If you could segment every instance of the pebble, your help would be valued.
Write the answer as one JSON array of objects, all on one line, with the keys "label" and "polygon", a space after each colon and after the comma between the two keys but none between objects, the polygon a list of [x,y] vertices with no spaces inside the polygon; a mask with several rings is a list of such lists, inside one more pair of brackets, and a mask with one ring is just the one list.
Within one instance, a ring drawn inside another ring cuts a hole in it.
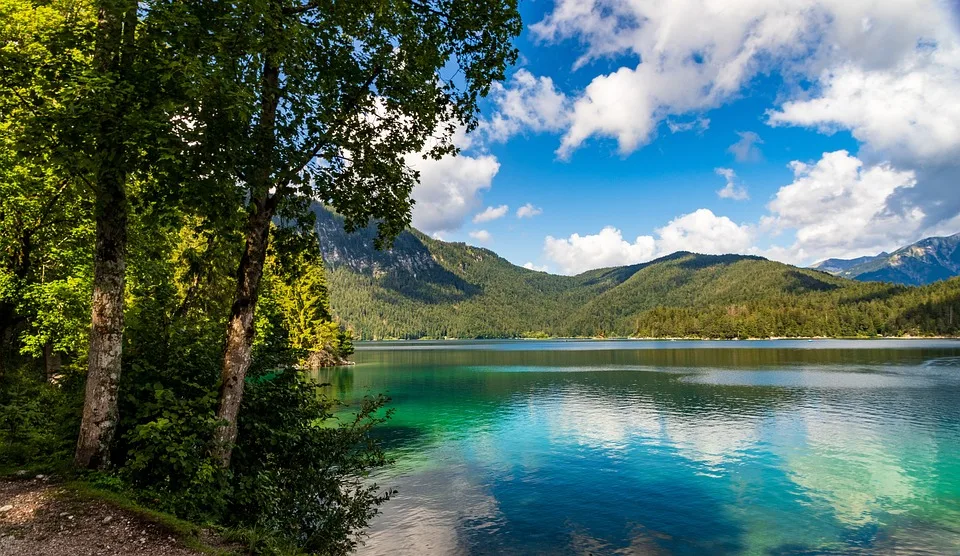
[{"label": "pebble", "polygon": [[63,512],[58,515],[61,517],[65,517],[69,515],[69,512]]},{"label": "pebble", "polygon": [[0,513],[4,513],[13,510],[14,507],[11,505],[5,505],[1,507],[0,508]]},{"label": "pebble", "polygon": [[113,516],[107,515],[109,516],[104,517],[104,518],[102,521],[103,524],[107,524],[111,522],[113,520]]}]

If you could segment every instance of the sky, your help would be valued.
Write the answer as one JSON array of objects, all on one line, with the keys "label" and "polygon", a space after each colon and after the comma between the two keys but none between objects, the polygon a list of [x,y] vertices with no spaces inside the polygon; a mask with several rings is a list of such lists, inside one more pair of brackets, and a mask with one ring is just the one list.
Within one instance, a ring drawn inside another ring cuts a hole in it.
[{"label": "sky", "polygon": [[525,28],[516,42],[521,57],[483,103],[478,130],[454,136],[461,153],[438,161],[409,157],[422,177],[414,192],[413,226],[435,237],[489,248],[519,266],[560,274],[647,261],[677,251],[752,254],[804,266],[831,257],[855,257],[893,250],[927,236],[960,233],[960,1],[931,0],[519,0]]}]

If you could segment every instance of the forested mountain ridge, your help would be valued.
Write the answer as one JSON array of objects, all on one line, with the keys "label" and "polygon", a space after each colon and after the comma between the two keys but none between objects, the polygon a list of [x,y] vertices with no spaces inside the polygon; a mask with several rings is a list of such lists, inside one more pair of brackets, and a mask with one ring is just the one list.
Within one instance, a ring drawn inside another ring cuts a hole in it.
[{"label": "forested mountain ridge", "polygon": [[432,239],[413,229],[400,234],[391,250],[377,251],[371,247],[376,230],[364,229],[350,235],[343,231],[340,217],[318,208],[316,224],[328,276],[333,312],[362,339],[398,338],[576,336],[713,337],[924,335],[956,335],[960,321],[960,278],[920,288],[880,283],[861,283],[816,270],[799,268],[753,256],[733,255],[702,255],[680,252],[647,263],[589,271],[575,276],[559,276],[520,268],[487,249]]},{"label": "forested mountain ridge", "polygon": [[871,257],[862,257],[854,259],[828,259],[817,264],[813,268],[858,281],[874,281],[889,282],[908,285],[923,285],[960,275],[960,233],[945,237],[929,237],[890,253],[884,253]]},{"label": "forested mountain ridge", "polygon": [[890,254],[884,252],[874,256],[865,256],[852,259],[846,259],[832,258],[824,260],[811,266],[812,268],[836,275],[839,275],[859,265],[871,262],[881,257],[885,257]]}]

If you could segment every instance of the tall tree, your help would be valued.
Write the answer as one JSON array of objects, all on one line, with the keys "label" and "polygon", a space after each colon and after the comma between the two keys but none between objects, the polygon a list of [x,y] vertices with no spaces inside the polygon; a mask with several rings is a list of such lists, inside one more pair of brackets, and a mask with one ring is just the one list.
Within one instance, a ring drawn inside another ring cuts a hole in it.
[{"label": "tall tree", "polygon": [[[162,176],[169,173],[187,139],[182,132],[187,117],[183,110],[189,87],[193,57],[184,54],[182,4],[162,1],[110,0],[13,0],[0,8],[10,11],[12,25],[3,27],[2,64],[0,75],[0,102],[14,104],[23,118],[18,124],[17,151],[30,155],[33,166],[54,175],[68,186],[81,183],[92,201],[95,224],[95,247],[93,251],[93,287],[86,395],[75,460],[81,467],[104,467],[109,464],[110,447],[117,421],[117,400],[123,340],[127,228],[131,206],[162,205],[170,199]],[[44,193],[51,204],[42,206],[42,224],[50,214],[47,209],[72,197],[55,190]],[[25,187],[31,180],[18,181]]]},{"label": "tall tree", "polygon": [[117,401],[123,341],[125,265],[128,217],[127,183],[130,171],[128,138],[124,136],[123,122],[130,106],[132,92],[129,82],[133,77],[136,32],[139,21],[137,0],[104,0],[98,3],[98,22],[95,43],[94,65],[103,79],[111,81],[116,95],[112,100],[103,99],[97,119],[98,129],[94,134],[92,174],[95,186],[95,204],[96,238],[90,342],[84,409],[75,458],[77,465],[83,467],[103,467],[109,464],[110,447],[118,418]]},{"label": "tall tree", "polygon": [[198,109],[202,140],[198,151],[211,162],[211,175],[219,166],[244,190],[247,214],[244,246],[237,272],[237,290],[227,328],[217,416],[224,422],[215,437],[214,452],[225,467],[229,465],[245,376],[251,362],[255,311],[273,217],[300,211],[313,199],[335,207],[346,219],[348,230],[378,219],[378,247],[383,245],[410,223],[410,193],[419,176],[404,161],[412,152],[438,158],[456,151],[450,140],[456,129],[475,127],[478,101],[517,55],[511,41],[522,29],[515,0],[269,0],[247,3],[208,2],[196,13],[204,27],[216,30],[206,60],[212,79]]}]

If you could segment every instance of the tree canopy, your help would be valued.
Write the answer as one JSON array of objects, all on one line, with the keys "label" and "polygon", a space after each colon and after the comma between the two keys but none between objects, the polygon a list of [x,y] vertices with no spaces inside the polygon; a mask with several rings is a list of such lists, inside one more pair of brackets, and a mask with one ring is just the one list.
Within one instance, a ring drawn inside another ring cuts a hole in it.
[{"label": "tree canopy", "polygon": [[[0,339],[0,465],[58,465],[74,453],[77,467],[99,470],[93,477],[152,506],[195,520],[269,531],[273,549],[293,545],[318,553],[346,553],[389,493],[365,481],[366,474],[387,462],[369,430],[384,419],[384,398],[373,397],[345,411],[303,372],[313,366],[338,363],[353,351],[350,331],[332,316],[325,273],[306,208],[317,199],[339,208],[351,229],[379,221],[376,245],[384,246],[410,223],[411,191],[418,178],[408,159],[453,154],[452,133],[476,126],[477,103],[517,55],[511,41],[521,30],[515,0],[477,3],[458,0],[257,1],[3,0],[0,4]],[[354,413],[352,419],[333,419],[340,410]]]}]

